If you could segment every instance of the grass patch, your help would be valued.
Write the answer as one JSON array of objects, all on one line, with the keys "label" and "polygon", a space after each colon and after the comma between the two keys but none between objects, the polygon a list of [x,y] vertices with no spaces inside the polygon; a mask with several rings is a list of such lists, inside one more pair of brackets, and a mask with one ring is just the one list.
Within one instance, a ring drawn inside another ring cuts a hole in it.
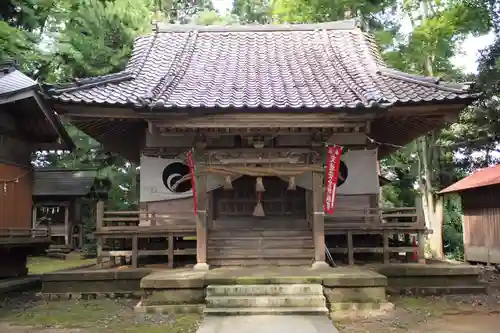
[{"label": "grass patch", "polygon": [[96,263],[96,259],[81,259],[79,255],[70,256],[65,260],[46,257],[28,257],[28,269],[30,274],[40,274],[52,272],[60,270],[72,268]]},{"label": "grass patch", "polygon": [[83,329],[82,333],[164,333],[191,333],[196,331],[201,317],[197,314],[178,315],[160,314],[143,314],[134,312],[133,307],[137,301],[131,300],[108,300],[70,301],[53,301],[49,302],[37,301],[26,308],[10,309],[0,309],[0,322],[9,323],[13,325],[49,328],[76,328]]}]

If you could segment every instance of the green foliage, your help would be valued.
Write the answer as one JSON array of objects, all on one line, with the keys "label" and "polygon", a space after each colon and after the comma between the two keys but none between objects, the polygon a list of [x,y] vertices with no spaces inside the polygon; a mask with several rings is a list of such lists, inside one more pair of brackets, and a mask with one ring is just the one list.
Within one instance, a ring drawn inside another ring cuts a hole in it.
[{"label": "green foliage", "polygon": [[271,23],[271,10],[270,1],[266,0],[234,0],[233,5],[232,14],[236,15],[242,23],[262,24]]},{"label": "green foliage", "polygon": [[445,209],[446,213],[444,217],[443,238],[445,253],[453,258],[457,260],[464,260],[464,252],[462,220],[462,211],[460,199],[459,197],[449,197],[445,203]]},{"label": "green foliage", "polygon": [[217,12],[213,10],[205,10],[197,13],[192,19],[195,24],[202,25],[226,25],[237,24],[239,21],[238,17],[234,15],[222,15]]},{"label": "green foliage", "polygon": [[179,23],[184,24],[189,22],[199,13],[205,11],[213,11],[214,8],[211,0],[153,0],[153,6],[155,13],[155,21],[165,21],[169,23]]},{"label": "green foliage", "polygon": [[99,0],[79,0],[73,6],[74,10],[70,14],[66,28],[62,31],[58,54],[59,60],[62,66],[63,79],[98,76],[123,70],[131,53],[134,39],[138,34],[142,34],[150,30],[150,21],[151,13],[147,1],[141,0],[125,0],[104,2]]},{"label": "green foliage", "polygon": [[277,18],[280,22],[293,23],[307,23],[324,22],[347,19],[351,18],[358,17],[365,21],[376,21],[375,14],[379,13],[387,9],[391,10],[396,3],[396,0],[341,0],[337,1],[321,0],[312,1],[306,0],[274,0],[272,6],[272,16]]}]

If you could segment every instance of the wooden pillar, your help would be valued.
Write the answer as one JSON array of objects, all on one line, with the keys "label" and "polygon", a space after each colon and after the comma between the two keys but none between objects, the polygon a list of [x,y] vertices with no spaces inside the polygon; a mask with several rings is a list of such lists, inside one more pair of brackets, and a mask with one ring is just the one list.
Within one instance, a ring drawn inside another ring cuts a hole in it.
[{"label": "wooden pillar", "polygon": [[389,244],[389,235],[388,231],[384,230],[382,236],[383,234],[383,260],[384,264],[388,264],[390,261],[390,254],[389,249],[390,251]]},{"label": "wooden pillar", "polygon": [[418,257],[419,263],[424,264],[426,263],[425,256],[425,248],[426,238],[424,232],[420,231],[418,233]]},{"label": "wooden pillar", "polygon": [[352,231],[347,231],[347,242],[348,260],[348,264],[350,265],[354,265],[355,261],[354,260],[354,250],[353,239],[353,235]]},{"label": "wooden pillar", "polygon": [[70,235],[69,216],[69,203],[64,206],[65,210],[64,224],[65,236],[64,234],[65,242],[65,246],[70,245]]},{"label": "wooden pillar", "polygon": [[[101,231],[103,226],[104,210],[104,202],[100,200],[99,200],[96,205],[96,230],[97,232]],[[103,268],[102,254],[103,242],[104,242],[102,236],[98,235],[94,238],[96,239],[97,259],[97,264],[101,267],[99,268]]]},{"label": "wooden pillar", "polygon": [[194,267],[194,269],[199,270],[208,270],[209,268],[207,261],[207,177],[204,175],[196,176],[196,185],[197,205],[196,228],[197,252],[197,263]]},{"label": "wooden pillar", "polygon": [[35,203],[32,208],[32,229],[35,229],[36,227],[37,215],[36,217],[37,213],[37,207]]},{"label": "wooden pillar", "polygon": [[168,255],[168,268],[174,269],[174,237],[173,233],[169,233],[167,237],[168,245],[167,253]]},{"label": "wooden pillar", "polygon": [[[415,200],[416,213],[417,217],[417,226],[422,230],[425,226],[425,220],[423,208],[422,198],[418,195]],[[426,236],[424,232],[419,230],[418,235],[418,247],[419,263],[426,263],[425,254],[426,240]]]},{"label": "wooden pillar", "polygon": [[323,192],[323,173],[312,172],[312,189],[313,227],[314,253],[314,261],[312,268],[316,269],[318,268],[329,267],[325,260],[325,247],[324,224],[324,212],[323,201],[324,197]]},{"label": "wooden pillar", "polygon": [[138,234],[134,234],[132,237],[132,256],[131,260],[132,268],[138,268]]}]

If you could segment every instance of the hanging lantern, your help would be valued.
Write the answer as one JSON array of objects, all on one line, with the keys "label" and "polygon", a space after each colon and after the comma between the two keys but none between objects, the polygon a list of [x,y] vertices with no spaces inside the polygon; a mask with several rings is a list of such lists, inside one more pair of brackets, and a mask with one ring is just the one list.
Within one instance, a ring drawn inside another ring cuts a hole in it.
[{"label": "hanging lantern", "polygon": [[291,176],[289,179],[288,191],[289,190],[296,190],[296,180],[295,176]]},{"label": "hanging lantern", "polygon": [[226,175],[225,177],[225,181],[224,186],[223,186],[225,190],[229,190],[233,189],[231,176],[230,175]]},{"label": "hanging lantern", "polygon": [[256,180],[256,192],[264,192],[265,190],[265,186],[264,188],[262,177],[257,177]]},{"label": "hanging lantern", "polygon": [[257,203],[254,210],[253,215],[253,216],[257,217],[261,217],[265,216],[265,214],[261,200],[262,198],[262,192],[257,192]]}]

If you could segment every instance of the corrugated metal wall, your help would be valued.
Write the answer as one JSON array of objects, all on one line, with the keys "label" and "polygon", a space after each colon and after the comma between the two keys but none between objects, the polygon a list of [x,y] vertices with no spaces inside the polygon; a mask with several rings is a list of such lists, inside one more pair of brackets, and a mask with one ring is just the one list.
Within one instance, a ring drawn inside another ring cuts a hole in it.
[{"label": "corrugated metal wall", "polygon": [[[27,229],[31,228],[32,200],[32,172],[28,169],[12,165],[4,164],[0,163],[0,229]],[[11,180],[20,177],[17,182],[3,182],[6,180]]]},{"label": "corrugated metal wall", "polygon": [[500,263],[500,186],[491,186],[474,190],[464,192],[462,195],[462,200],[464,208],[464,243],[466,260],[483,262]]}]

